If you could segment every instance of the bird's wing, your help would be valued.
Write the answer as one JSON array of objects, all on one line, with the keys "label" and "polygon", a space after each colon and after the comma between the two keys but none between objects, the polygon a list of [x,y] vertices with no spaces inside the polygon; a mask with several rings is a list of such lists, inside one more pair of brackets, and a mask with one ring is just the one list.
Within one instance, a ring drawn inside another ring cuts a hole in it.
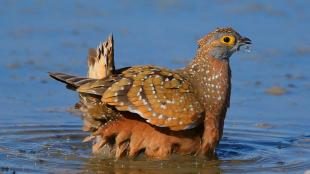
[{"label": "bird's wing", "polygon": [[79,92],[102,96],[101,100],[102,102],[112,106],[121,111],[127,111],[136,113],[145,119],[151,124],[161,127],[168,127],[173,130],[181,130],[195,127],[200,122],[202,114],[204,110],[194,93],[191,83],[186,79],[182,77],[178,74],[167,69],[155,67],[156,66],[137,66],[126,70],[117,75],[111,76],[105,79],[100,80],[82,85],[76,90]]}]

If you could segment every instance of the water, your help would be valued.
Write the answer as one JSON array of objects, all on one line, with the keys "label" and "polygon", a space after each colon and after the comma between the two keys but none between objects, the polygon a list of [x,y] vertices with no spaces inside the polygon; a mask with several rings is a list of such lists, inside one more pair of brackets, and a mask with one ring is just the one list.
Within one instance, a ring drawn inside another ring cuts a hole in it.
[{"label": "water", "polygon": [[[129,171],[145,173],[151,172],[156,173],[169,173],[173,172],[180,173],[237,173],[244,172],[259,173],[268,171],[268,173],[279,173],[297,171],[301,171],[309,167],[309,136],[304,135],[300,135],[298,131],[284,131],[288,125],[283,126],[281,131],[275,130],[267,125],[261,127],[250,122],[243,122],[235,123],[229,121],[226,127],[226,133],[217,150],[219,160],[206,161],[189,157],[172,157],[173,160],[158,161],[154,160],[129,160],[125,159],[117,161],[91,155],[90,144],[80,143],[86,133],[80,132],[80,124],[59,124],[7,125],[1,127],[1,141],[0,156],[2,160],[1,164],[3,172],[8,166],[8,172],[17,171],[28,173],[29,172],[75,173],[78,172],[87,173],[113,171],[123,173]],[[291,128],[297,128],[296,125],[291,125]]]},{"label": "water", "polygon": [[[308,35],[310,14],[308,1],[217,1],[213,2],[199,1],[192,3],[188,1],[163,0],[157,1],[88,1],[18,1],[2,0],[0,4],[0,71],[1,77],[0,92],[0,173],[155,173],[303,173],[310,168],[310,128],[309,121],[310,87],[309,76],[310,35]],[[87,134],[81,131],[82,123],[79,117],[67,109],[77,101],[77,96],[47,76],[47,71],[59,71],[83,75],[86,71],[86,61],[87,49],[95,46],[113,32],[115,40],[115,54],[117,67],[139,64],[154,64],[171,68],[180,68],[193,57],[196,49],[196,40],[218,26],[232,26],[243,35],[251,38],[253,44],[250,53],[239,52],[231,58],[233,77],[232,99],[226,122],[224,136],[217,150],[218,160],[206,161],[189,157],[173,157],[169,160],[161,161],[140,159],[134,160],[122,160],[106,159],[91,154],[91,144],[80,143]],[[271,87],[279,87],[280,95],[268,92]]]}]

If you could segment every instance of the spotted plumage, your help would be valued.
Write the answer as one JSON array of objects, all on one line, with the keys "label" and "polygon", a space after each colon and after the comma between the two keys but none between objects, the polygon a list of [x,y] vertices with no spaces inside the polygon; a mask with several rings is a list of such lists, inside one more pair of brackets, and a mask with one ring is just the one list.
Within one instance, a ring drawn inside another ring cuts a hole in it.
[{"label": "spotted plumage", "polygon": [[[130,124],[126,115],[137,118],[141,122],[153,126],[160,131],[160,128],[169,128],[171,132],[166,134],[168,140],[171,133],[189,130],[191,136],[194,134],[192,144],[197,144],[197,137],[201,137],[199,149],[186,149],[191,152],[195,151],[200,154],[213,153],[222,135],[225,116],[229,106],[231,83],[231,75],[229,63],[229,57],[243,45],[252,43],[249,39],[242,36],[231,28],[218,28],[198,41],[198,47],[196,55],[192,62],[184,68],[176,70],[171,70],[164,68],[151,65],[129,67],[117,70],[114,69],[114,61],[112,66],[107,66],[110,61],[102,61],[99,56],[95,56],[99,66],[93,63],[95,61],[89,61],[89,78],[85,78],[73,76],[61,73],[50,73],[50,76],[67,84],[69,88],[75,90],[80,93],[81,99],[80,104],[88,111],[94,109],[97,116],[88,115],[89,121],[89,125],[94,125],[96,132],[114,132],[116,127],[112,125],[122,125],[127,122]],[[153,145],[144,145],[138,148],[139,144],[132,145],[131,141],[135,133],[119,133],[124,137],[119,139],[116,137],[119,143],[118,148],[123,147],[122,153],[126,148],[121,144],[129,139],[130,143],[129,147],[130,151],[137,151],[141,148],[145,148]],[[132,130],[145,128],[150,131],[152,135],[165,136],[148,127],[144,124],[139,128],[139,123],[136,128],[132,126]],[[99,67],[105,68],[104,72],[100,70],[92,72]],[[120,127],[118,131],[126,130],[130,127],[128,124],[128,128]],[[103,136],[104,141],[102,142],[106,142],[107,137]],[[145,137],[141,137],[141,143],[143,138],[147,138],[147,133]],[[195,131],[190,131],[193,127]],[[151,140],[150,143],[156,143]],[[111,120],[115,120],[108,124]],[[118,120],[123,120],[118,123]],[[126,137],[131,135],[131,138]]]},{"label": "spotted plumage", "polygon": [[180,74],[167,69],[154,66],[134,66],[118,74],[102,80],[98,80],[81,85],[77,89],[78,92],[101,96],[100,97],[102,102],[108,105],[114,106],[117,110],[133,112],[144,118],[149,123],[161,127],[168,127],[173,130],[180,130],[195,127],[201,120],[200,118],[204,110],[202,105],[196,98],[195,90],[193,88],[190,82],[186,77],[182,77]]}]

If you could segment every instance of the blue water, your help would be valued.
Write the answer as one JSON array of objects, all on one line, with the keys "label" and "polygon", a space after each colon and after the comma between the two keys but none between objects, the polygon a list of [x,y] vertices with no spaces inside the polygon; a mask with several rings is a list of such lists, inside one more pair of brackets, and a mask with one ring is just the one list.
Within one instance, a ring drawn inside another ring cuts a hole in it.
[{"label": "blue water", "polygon": [[[310,58],[310,20],[309,1],[231,1],[227,0],[213,1],[179,1],[175,0],[137,1],[122,0],[118,1],[42,1],[38,0],[28,1],[2,0],[0,4],[0,92],[0,173],[40,173],[44,172],[61,173],[98,173],[106,171],[123,173],[128,171],[180,173],[303,173],[310,168],[310,126],[309,121],[310,105]],[[180,68],[195,55],[196,41],[201,37],[219,26],[231,26],[245,36],[249,37],[253,42],[251,53],[238,52],[230,59],[233,75],[233,84],[231,106],[228,113],[224,136],[217,151],[219,160],[213,161],[198,161],[194,159],[187,159],[161,162],[155,161],[116,161],[109,159],[102,159],[91,154],[91,145],[80,143],[86,134],[81,131],[82,122],[79,117],[66,110],[78,100],[76,94],[67,90],[60,84],[47,77],[47,71],[58,71],[81,75],[86,74],[86,57],[89,47],[95,47],[111,33],[114,35],[116,64],[118,68],[139,64],[154,64],[171,68]],[[266,93],[267,88],[278,86],[286,91],[283,95],[277,96]]]}]

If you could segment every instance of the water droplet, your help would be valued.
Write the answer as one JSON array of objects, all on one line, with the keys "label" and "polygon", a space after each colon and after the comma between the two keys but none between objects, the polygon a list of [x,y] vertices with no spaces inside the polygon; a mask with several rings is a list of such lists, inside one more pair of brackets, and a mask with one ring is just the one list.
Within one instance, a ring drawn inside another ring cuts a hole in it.
[{"label": "water droplet", "polygon": [[250,45],[246,45],[241,48],[243,48],[243,52],[250,53],[251,53],[251,46]]}]

